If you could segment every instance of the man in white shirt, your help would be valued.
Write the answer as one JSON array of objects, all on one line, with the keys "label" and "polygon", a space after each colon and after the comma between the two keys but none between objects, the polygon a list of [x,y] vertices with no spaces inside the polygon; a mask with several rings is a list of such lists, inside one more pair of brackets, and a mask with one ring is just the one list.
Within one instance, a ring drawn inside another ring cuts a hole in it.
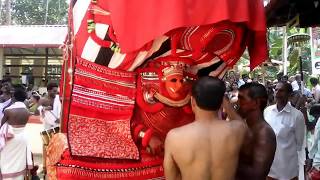
[{"label": "man in white shirt", "polygon": [[316,103],[319,103],[320,97],[320,87],[319,82],[317,78],[312,77],[311,79],[310,77],[310,82],[313,87],[313,95]]},{"label": "man in white shirt", "polygon": [[235,83],[237,83],[239,89],[243,84],[244,86],[245,82],[242,80],[244,79],[240,79],[240,74],[241,73],[237,72],[235,74]]},{"label": "man in white shirt", "polygon": [[303,145],[305,129],[304,118],[303,114],[298,110],[293,107],[289,102],[289,97],[293,90],[291,84],[284,82],[279,82],[276,86],[275,90],[275,94],[276,104],[270,106],[265,109],[264,114],[266,120],[275,132],[277,141],[277,146],[275,155],[274,160],[267,178],[271,180],[275,179],[284,180],[297,180],[298,178],[299,169],[298,152],[303,150]]}]

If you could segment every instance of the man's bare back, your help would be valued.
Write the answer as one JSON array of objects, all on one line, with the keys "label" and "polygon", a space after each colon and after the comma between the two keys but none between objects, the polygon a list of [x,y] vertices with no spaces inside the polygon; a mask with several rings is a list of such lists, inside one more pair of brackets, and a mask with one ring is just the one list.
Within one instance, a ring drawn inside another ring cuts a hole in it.
[{"label": "man's bare back", "polygon": [[[166,176],[169,179],[187,179],[218,180],[223,180],[234,179],[236,171],[240,149],[247,129],[244,123],[240,120],[236,120],[229,122],[215,119],[217,120],[201,121],[196,121],[188,125],[170,131],[167,137],[165,150],[166,152],[165,163],[164,161]],[[167,175],[171,173],[169,167],[165,164],[172,164],[172,160],[176,166],[174,170],[178,173],[172,176]]]},{"label": "man's bare back", "polygon": [[26,125],[27,122],[30,114],[28,110],[24,108],[18,108],[16,109],[9,109],[5,111],[5,117],[6,117],[9,119],[7,120],[8,124],[15,126],[15,125],[22,126]]}]

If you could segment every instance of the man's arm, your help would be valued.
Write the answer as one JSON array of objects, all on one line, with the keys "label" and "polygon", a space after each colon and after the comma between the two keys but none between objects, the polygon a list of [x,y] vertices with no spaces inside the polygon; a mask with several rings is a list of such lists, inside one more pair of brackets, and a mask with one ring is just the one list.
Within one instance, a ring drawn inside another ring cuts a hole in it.
[{"label": "man's arm", "polygon": [[230,120],[242,120],[242,118],[235,110],[228,99],[226,98],[228,97],[224,97],[223,102],[223,107],[225,110],[225,111],[227,114]]},{"label": "man's arm", "polygon": [[316,87],[314,93],[315,93],[314,96],[316,103],[318,103],[320,98],[320,92]]},{"label": "man's arm", "polygon": [[173,143],[173,138],[174,140],[172,129],[168,134],[165,141],[165,148],[164,165],[164,170],[165,176],[167,180],[172,180],[181,179],[181,175],[178,168],[171,151]]},{"label": "man's arm", "polygon": [[273,161],[276,148],[276,137],[272,129],[264,128],[260,131],[259,131],[255,141],[253,145],[253,154],[252,163],[250,164],[245,164],[240,162],[238,168],[238,175],[242,178],[240,179],[245,179],[256,180],[265,179],[269,172]]}]

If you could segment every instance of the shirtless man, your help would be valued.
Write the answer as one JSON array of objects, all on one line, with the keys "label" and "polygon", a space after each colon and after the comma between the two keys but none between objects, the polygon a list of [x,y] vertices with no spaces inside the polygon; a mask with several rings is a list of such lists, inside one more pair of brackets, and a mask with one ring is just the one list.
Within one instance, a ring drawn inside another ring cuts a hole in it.
[{"label": "shirtless man", "polygon": [[268,123],[264,120],[263,112],[267,105],[268,99],[268,95],[266,89],[263,85],[256,83],[248,83],[240,87],[238,96],[239,112],[241,116],[245,119],[249,130],[245,139],[244,144],[241,150],[239,159],[239,163],[236,176],[236,179],[243,180],[265,180],[270,170],[273,161],[276,148],[276,138],[275,134],[273,130]]},{"label": "shirtless man", "polygon": [[8,109],[5,109],[4,112],[4,116],[2,119],[1,125],[2,124],[4,124],[6,122],[10,125],[14,127],[23,127],[26,125],[30,114],[28,110],[24,104],[24,102],[27,97],[27,95],[23,88],[17,88],[14,93],[13,95],[13,99],[12,100],[13,104],[21,104],[21,109],[20,107],[16,108],[12,108],[8,107]]},{"label": "shirtless man", "polygon": [[46,110],[51,110],[53,109],[54,99],[55,99],[57,94],[58,94],[58,85],[55,83],[49,83],[47,87],[48,94],[49,95],[45,98],[40,99],[39,104],[40,104],[45,107],[46,107]]},{"label": "shirtless man", "polygon": [[37,115],[41,115],[44,122],[44,125],[45,129],[49,129],[58,126],[60,121],[61,105],[61,104],[58,93],[58,84],[54,83],[49,83],[47,87],[48,93],[48,97],[40,99],[39,104],[39,106],[36,112],[34,113]]},{"label": "shirtless man", "polygon": [[[216,78],[210,77],[201,77],[195,84],[192,90],[192,94],[191,103],[193,111],[195,114],[195,122],[172,130],[167,135],[165,143],[165,149],[164,168],[166,179],[170,180],[175,179],[186,179],[190,180],[195,179],[208,180],[212,179],[221,180],[231,180],[235,178],[239,152],[246,133],[246,128],[245,123],[241,120],[236,120],[229,122],[220,119],[218,113],[222,105],[226,87],[222,81]],[[226,104],[227,113],[234,117],[241,118],[234,111],[229,103],[223,103]]]},{"label": "shirtless man", "polygon": [[25,127],[27,123],[29,116],[29,112],[24,103],[25,99],[27,98],[27,94],[23,88],[15,88],[12,100],[13,104],[12,104],[4,110],[4,116],[2,120],[1,125],[8,131],[1,135],[6,138],[1,142],[5,142],[0,153],[0,167],[1,171],[0,175],[0,179],[24,179],[25,171],[26,168],[31,169],[32,167],[32,158],[30,150],[28,148],[27,135],[25,131]]}]

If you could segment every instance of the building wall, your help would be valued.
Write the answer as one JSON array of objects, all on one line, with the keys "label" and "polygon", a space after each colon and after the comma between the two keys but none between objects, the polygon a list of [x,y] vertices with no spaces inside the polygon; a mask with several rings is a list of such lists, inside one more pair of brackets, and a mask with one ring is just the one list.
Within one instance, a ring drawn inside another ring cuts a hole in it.
[{"label": "building wall", "polygon": [[[46,53],[45,48],[39,48],[30,50],[25,48],[15,48],[14,52],[8,49],[2,50],[2,64],[0,64],[1,68],[0,74],[7,77],[11,78],[13,83],[22,83],[22,73],[26,73],[29,81],[28,82],[34,85],[39,86],[42,80],[47,80],[44,82],[58,82],[61,76],[62,60],[62,53],[61,49],[55,48],[54,50],[50,49],[47,59],[45,53]],[[47,74],[44,72],[47,67]]]}]

